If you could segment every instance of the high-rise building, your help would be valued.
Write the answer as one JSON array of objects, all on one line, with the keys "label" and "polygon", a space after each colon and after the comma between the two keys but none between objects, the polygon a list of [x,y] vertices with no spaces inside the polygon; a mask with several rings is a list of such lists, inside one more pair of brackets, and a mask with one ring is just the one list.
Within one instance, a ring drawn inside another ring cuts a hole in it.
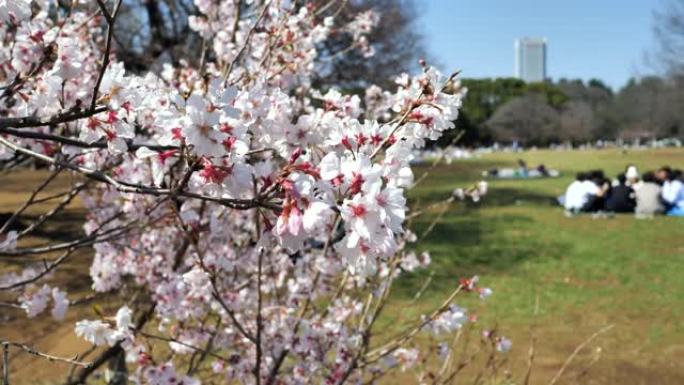
[{"label": "high-rise building", "polygon": [[534,38],[526,37],[515,40],[515,77],[523,80],[527,82],[542,82],[546,80],[546,39],[542,38]]}]

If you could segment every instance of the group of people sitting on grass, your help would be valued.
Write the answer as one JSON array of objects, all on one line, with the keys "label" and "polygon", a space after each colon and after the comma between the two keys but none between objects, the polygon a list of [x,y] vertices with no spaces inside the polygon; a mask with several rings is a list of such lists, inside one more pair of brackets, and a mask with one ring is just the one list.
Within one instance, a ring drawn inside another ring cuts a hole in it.
[{"label": "group of people sitting on grass", "polygon": [[654,172],[647,172],[640,176],[637,167],[633,165],[628,165],[624,173],[618,175],[616,180],[612,181],[606,178],[602,170],[596,170],[578,173],[576,179],[568,187],[564,196],[560,198],[561,203],[565,208],[567,214],[571,215],[579,213],[634,213],[639,217],[649,217],[659,214],[664,214],[670,216],[684,217],[684,176],[681,170],[674,170],[666,165]]},{"label": "group of people sitting on grass", "polygon": [[537,178],[557,177],[560,175],[557,170],[547,169],[544,164],[540,164],[536,167],[530,168],[524,160],[518,159],[518,168],[495,168],[482,172],[483,176],[487,177],[503,179],[514,179]]}]

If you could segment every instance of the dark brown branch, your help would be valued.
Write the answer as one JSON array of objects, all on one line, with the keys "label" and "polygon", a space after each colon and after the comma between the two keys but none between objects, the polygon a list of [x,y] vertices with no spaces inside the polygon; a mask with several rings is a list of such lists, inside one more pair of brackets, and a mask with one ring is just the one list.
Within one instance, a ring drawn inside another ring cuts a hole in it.
[{"label": "dark brown branch", "polygon": [[234,312],[225,302],[221,297],[216,286],[215,278],[213,276],[210,280],[213,289],[212,294],[214,298],[226,312],[230,318],[232,322],[240,333],[242,335],[251,342],[256,343],[256,338],[249,333],[247,331],[237,319]]},{"label": "dark brown branch", "polygon": [[32,277],[22,281],[17,282],[4,286],[0,286],[0,290],[9,290],[24,286],[34,282],[38,280],[52,271],[70,257],[77,248],[70,248],[65,252],[50,265],[45,264],[44,270]]},{"label": "dark brown branch", "polygon": [[56,166],[69,169],[83,174],[86,177],[110,185],[118,191],[124,193],[133,193],[157,196],[179,196],[213,202],[231,208],[245,210],[257,207],[262,207],[274,210],[279,210],[280,206],[272,202],[265,202],[257,198],[251,199],[239,199],[217,198],[189,192],[179,192],[174,189],[166,189],[130,183],[117,180],[99,171],[86,168],[26,149],[0,137],[0,143],[10,148],[16,152],[22,153]]},{"label": "dark brown branch", "polygon": [[[279,371],[290,351],[290,348],[284,348],[281,352],[277,358],[276,358],[267,378],[266,385],[272,385],[276,380]],[[341,221],[341,217],[338,212],[335,217],[331,232],[329,233],[322,251],[322,255],[326,256],[328,250],[332,244],[335,231]],[[295,337],[298,332],[302,321],[310,305],[312,300],[311,296],[308,296],[298,315],[297,320],[295,323],[292,333]],[[343,279],[343,283],[338,287],[338,291],[332,297],[331,303],[335,301],[338,296],[341,292],[344,281],[346,281],[346,274]],[[318,284],[320,277],[320,272],[317,272],[314,278],[312,291],[314,291]],[[325,318],[330,307],[329,305],[321,315],[321,319]]]},{"label": "dark brown branch", "polygon": [[97,243],[112,239],[117,237],[117,236],[105,237],[101,238],[93,236],[89,236],[72,241],[52,245],[28,248],[1,251],[0,256],[14,256],[12,257],[40,254],[51,252],[62,251],[66,249],[73,248],[77,249],[90,246]]},{"label": "dark brown branch", "polygon": [[107,111],[107,107],[102,106],[87,110],[82,110],[68,111],[48,117],[43,117],[29,116],[9,118],[0,118],[0,129],[11,128],[24,128],[31,127],[52,126],[63,123],[66,123],[93,116],[100,113]]},{"label": "dark brown branch", "polygon": [[44,358],[51,362],[55,361],[59,361],[74,365],[81,366],[87,369],[91,363],[78,361],[74,359],[56,356],[40,352],[24,344],[16,342],[10,341],[3,341],[1,342],[4,347],[13,346],[21,349],[31,354],[39,357]]},{"label": "dark brown branch", "polygon": [[223,361],[225,362],[229,362],[229,358],[225,357],[206,349],[181,341],[177,339],[149,333],[141,331],[139,331],[135,334],[137,334],[144,337],[154,339],[171,343],[175,343],[183,346],[198,352],[200,352]]},{"label": "dark brown branch", "polygon": [[99,74],[94,88],[90,106],[90,110],[94,110],[96,107],[99,89],[107,68],[110,62],[110,53],[115,21],[119,11],[122,0],[119,0],[116,4],[113,11],[111,13],[107,10],[106,6],[102,0],[98,0],[97,2],[107,22],[107,33],[105,50]]},{"label": "dark brown branch", "polygon": [[263,257],[263,248],[259,253],[258,260],[257,283],[257,303],[256,326],[256,353],[255,376],[257,385],[261,385],[261,373],[262,351],[262,300],[261,281]]},{"label": "dark brown branch", "polygon": [[[88,377],[96,370],[110,359],[116,355],[121,347],[123,340],[117,342],[111,347],[103,352],[92,362],[90,366],[83,369],[79,372],[75,379],[67,381],[66,385],[85,385]],[[149,320],[153,314],[157,304],[152,304],[148,310],[142,315],[136,323],[136,330],[140,330]]]},{"label": "dark brown branch", "polygon": [[263,19],[267,13],[267,11],[271,4],[272,0],[270,0],[264,5],[262,10],[251,29],[248,32],[246,36],[245,41],[243,45],[235,57],[225,69],[223,76],[223,80],[226,81],[231,73],[234,66],[246,52],[250,42],[252,36]]},{"label": "dark brown branch", "polygon": [[11,225],[28,207],[32,205],[34,201],[36,196],[52,182],[59,174],[62,170],[55,170],[52,174],[45,179],[38,187],[34,189],[29,197],[23,205],[17,210],[13,214],[0,228],[0,234],[4,233]]},{"label": "dark brown branch", "polygon": [[[85,183],[80,183],[67,193],[64,199],[48,212],[44,213],[34,221],[26,228],[19,233],[19,237],[23,236],[33,231],[44,223],[56,214],[62,211],[81,191],[87,187],[89,181],[83,182]],[[36,201],[32,202],[36,204]]]},{"label": "dark brown branch", "polygon": [[[16,256],[36,254],[59,251],[72,248],[76,249],[89,246],[96,243],[113,240],[122,236],[126,235],[126,232],[137,226],[137,220],[132,220],[127,224],[115,228],[102,231],[105,226],[121,216],[123,212],[119,211],[105,220],[88,236],[73,241],[45,246],[4,251],[0,251],[0,256]],[[167,197],[158,201],[146,210],[146,215],[152,212],[167,200]]]},{"label": "dark brown branch", "polygon": [[9,343],[5,342],[2,343],[3,349],[3,385],[8,385],[10,384],[9,379]]},{"label": "dark brown branch", "polygon": [[[46,133],[31,131],[27,131],[10,128],[5,128],[0,126],[0,133],[7,134],[16,137],[29,139],[42,140],[60,143],[66,145],[82,148],[93,148],[104,149],[108,148],[108,143],[104,141],[99,141],[91,143],[64,136]],[[178,150],[179,146],[165,146],[153,144],[144,144],[127,141],[128,150],[133,151],[137,150],[142,147],[146,147],[152,150],[157,151]]]}]

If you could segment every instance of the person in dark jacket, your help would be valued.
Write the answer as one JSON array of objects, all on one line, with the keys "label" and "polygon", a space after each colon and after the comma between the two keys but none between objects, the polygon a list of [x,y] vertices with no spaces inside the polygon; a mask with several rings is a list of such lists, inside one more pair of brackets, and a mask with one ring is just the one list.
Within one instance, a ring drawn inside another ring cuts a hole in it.
[{"label": "person in dark jacket", "polygon": [[606,210],[610,212],[623,213],[633,213],[636,206],[636,198],[634,190],[626,184],[626,178],[625,174],[620,174],[618,177],[618,185],[612,188],[605,204]]},{"label": "person in dark jacket", "polygon": [[592,184],[596,187],[588,190],[594,190],[589,196],[587,201],[581,211],[595,213],[606,211],[606,198],[610,195],[611,187],[611,183],[605,176],[604,172],[601,170],[593,170],[588,173],[588,180],[584,182],[590,185]]}]

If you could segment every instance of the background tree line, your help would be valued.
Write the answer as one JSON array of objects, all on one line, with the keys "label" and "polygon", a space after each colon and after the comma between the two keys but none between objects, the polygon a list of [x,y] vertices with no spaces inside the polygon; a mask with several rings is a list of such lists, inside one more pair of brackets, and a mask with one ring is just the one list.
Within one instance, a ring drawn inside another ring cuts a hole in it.
[{"label": "background tree line", "polygon": [[[667,77],[651,76],[632,80],[616,93],[597,78],[589,81],[562,79],[556,82],[535,83],[529,84],[514,78],[480,79],[464,79],[463,84],[469,91],[456,126],[464,132],[461,144],[489,144],[495,142],[518,142],[525,145],[541,145],[564,142],[576,144],[599,139],[610,140],[620,139],[627,140],[684,136],[684,78],[675,76]],[[444,138],[437,144],[448,145],[453,138]]]}]

